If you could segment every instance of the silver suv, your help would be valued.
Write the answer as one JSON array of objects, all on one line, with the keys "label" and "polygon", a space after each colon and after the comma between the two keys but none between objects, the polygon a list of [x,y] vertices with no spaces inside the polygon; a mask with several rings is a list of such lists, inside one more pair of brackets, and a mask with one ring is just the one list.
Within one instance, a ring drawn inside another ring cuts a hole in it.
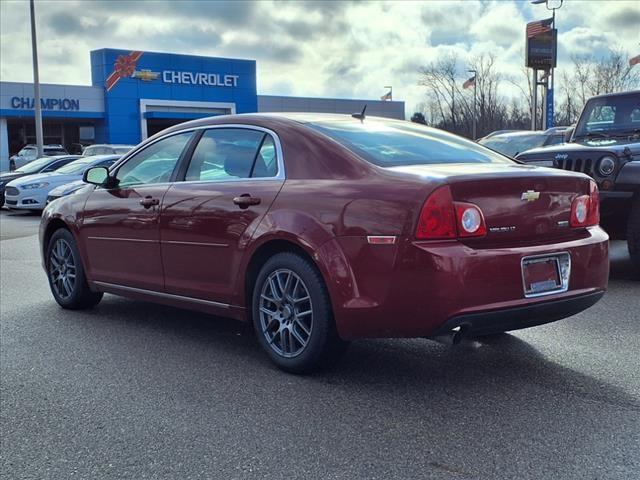
[{"label": "silver suv", "polygon": [[[33,144],[28,144],[21,149],[17,154],[9,158],[10,170],[13,171],[36,159],[38,156],[37,146]],[[64,155],[68,154],[67,150],[60,144],[48,144],[43,146],[43,152],[44,156]]]}]

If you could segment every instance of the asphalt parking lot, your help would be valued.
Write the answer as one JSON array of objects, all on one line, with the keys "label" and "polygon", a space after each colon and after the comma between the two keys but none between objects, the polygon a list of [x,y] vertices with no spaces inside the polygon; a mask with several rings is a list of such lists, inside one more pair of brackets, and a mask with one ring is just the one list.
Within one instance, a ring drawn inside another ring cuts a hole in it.
[{"label": "asphalt parking lot", "polygon": [[0,212],[1,243],[0,330],[1,479],[99,479],[292,478],[573,479],[638,479],[640,466],[640,281],[633,280],[625,244],[613,242],[610,288],[604,299],[591,309],[570,319],[501,337],[489,342],[471,342],[452,348],[424,340],[373,340],[354,343],[342,362],[331,371],[305,377],[290,376],[275,369],[259,349],[247,327],[233,321],[107,295],[96,309],[86,312],[65,312],[52,300],[38,254],[37,235],[38,216]]}]

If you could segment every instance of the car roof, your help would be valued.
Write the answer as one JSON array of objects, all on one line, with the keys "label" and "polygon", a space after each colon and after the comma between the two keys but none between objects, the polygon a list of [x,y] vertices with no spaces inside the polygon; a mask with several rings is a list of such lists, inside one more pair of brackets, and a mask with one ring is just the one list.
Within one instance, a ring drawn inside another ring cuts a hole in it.
[{"label": "car roof", "polygon": [[632,95],[640,95],[640,90],[630,90],[630,91],[611,93],[603,94],[594,96],[589,98],[588,100],[600,98],[619,97],[619,96]]}]

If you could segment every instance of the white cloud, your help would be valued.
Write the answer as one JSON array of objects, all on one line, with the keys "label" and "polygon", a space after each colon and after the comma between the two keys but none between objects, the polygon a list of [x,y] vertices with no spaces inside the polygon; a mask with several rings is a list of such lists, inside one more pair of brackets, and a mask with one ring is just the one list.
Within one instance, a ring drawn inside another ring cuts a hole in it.
[{"label": "white cloud", "polygon": [[[543,5],[533,6],[527,2],[501,1],[355,2],[234,2],[228,3],[197,1],[165,2],[87,2],[61,0],[56,2],[36,2],[38,20],[41,81],[51,83],[90,84],[89,50],[106,47],[257,59],[259,93],[364,98],[379,98],[386,85],[394,85],[394,98],[405,100],[409,115],[424,96],[424,87],[417,86],[419,67],[436,58],[441,52],[455,52],[461,60],[461,69],[472,56],[489,53],[495,54],[498,67],[505,75],[522,76],[525,22],[548,16]],[[636,20],[640,15],[636,1],[598,2],[567,0],[557,14],[560,43],[559,69],[568,63],[570,54],[600,53],[608,47],[619,46],[633,54],[640,53]],[[32,81],[28,1],[0,1],[0,80]],[[506,83],[502,90],[506,96],[514,91]]]}]

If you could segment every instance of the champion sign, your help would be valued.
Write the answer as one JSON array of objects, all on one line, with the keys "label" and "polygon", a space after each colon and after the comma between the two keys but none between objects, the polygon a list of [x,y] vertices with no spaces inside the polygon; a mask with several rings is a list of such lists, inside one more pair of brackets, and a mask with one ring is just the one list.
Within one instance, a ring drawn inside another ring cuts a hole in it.
[{"label": "champion sign", "polygon": [[[79,99],[61,98],[40,98],[41,108],[45,110],[80,111],[80,103]],[[35,100],[31,97],[20,97],[16,96],[11,98],[11,108],[16,109],[26,109],[30,110],[35,108]]]}]

